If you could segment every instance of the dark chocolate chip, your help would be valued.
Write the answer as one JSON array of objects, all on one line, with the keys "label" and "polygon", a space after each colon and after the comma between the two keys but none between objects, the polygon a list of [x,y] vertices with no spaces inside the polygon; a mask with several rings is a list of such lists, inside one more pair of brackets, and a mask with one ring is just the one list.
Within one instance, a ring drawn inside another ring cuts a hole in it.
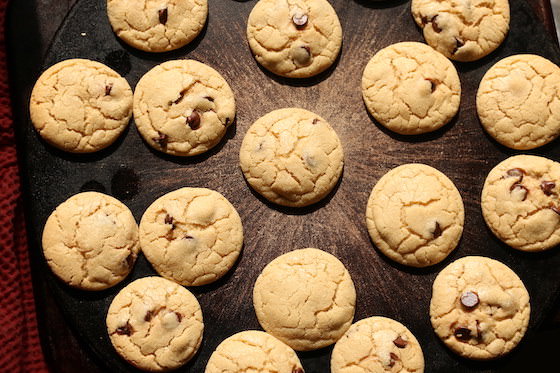
[{"label": "dark chocolate chip", "polygon": [[560,215],[560,208],[554,205],[552,205],[551,204],[550,209],[553,211],[557,214]]},{"label": "dark chocolate chip", "polygon": [[108,83],[107,85],[106,83],[105,90],[105,94],[106,96],[110,95],[113,87],[113,83]]},{"label": "dark chocolate chip", "polygon": [[437,237],[441,236],[442,232],[441,228],[438,222],[436,220],[435,225],[435,227],[433,232],[432,233],[432,234],[434,238],[439,238]]},{"label": "dark chocolate chip", "polygon": [[302,28],[306,25],[308,21],[308,17],[305,13],[298,11],[293,15],[292,20],[292,21],[296,27],[297,28]]},{"label": "dark chocolate chip", "polygon": [[312,123],[313,125],[317,124],[320,120],[318,118],[314,118],[316,119],[313,119]]},{"label": "dark chocolate chip", "polygon": [[516,183],[510,187],[510,192],[513,192],[514,190],[521,191],[524,193],[523,196],[522,201],[525,201],[529,192],[529,190],[524,186],[520,184]]},{"label": "dark chocolate chip", "polygon": [[168,19],[168,10],[169,9],[166,8],[158,10],[158,15],[159,21],[160,23],[165,25]]},{"label": "dark chocolate chip", "polygon": [[424,27],[427,23],[429,23],[429,18],[427,16],[423,15],[421,17],[421,22]]},{"label": "dark chocolate chip", "polygon": [[211,102],[214,102],[214,98],[210,96],[206,96],[203,98]]},{"label": "dark chocolate chip", "polygon": [[146,312],[144,319],[144,321],[148,322],[153,318],[154,314],[155,313],[151,310],[150,310]]},{"label": "dark chocolate chip", "polygon": [[548,196],[554,194],[553,190],[556,186],[555,182],[551,181],[542,181],[540,186],[544,194]]},{"label": "dark chocolate chip", "polygon": [[462,294],[460,298],[461,304],[467,308],[471,309],[475,307],[479,304],[479,298],[478,296],[475,292],[467,291]]},{"label": "dark chocolate chip", "polygon": [[190,235],[186,234],[188,235],[185,235],[184,239],[194,239],[194,237]]},{"label": "dark chocolate chip", "polygon": [[523,177],[526,173],[523,169],[519,168],[514,168],[507,171],[507,173],[508,176],[516,177],[520,178],[519,181],[522,181]]},{"label": "dark chocolate chip", "polygon": [[134,331],[133,327],[130,325],[128,321],[127,321],[125,325],[118,327],[115,332],[116,333],[119,335],[125,335],[130,336]]},{"label": "dark chocolate chip", "polygon": [[393,367],[395,363],[395,362],[400,360],[398,356],[395,353],[391,352],[390,353],[390,360],[389,367]]},{"label": "dark chocolate chip", "polygon": [[303,369],[300,367],[295,367],[292,369],[292,373],[305,373]]},{"label": "dark chocolate chip", "polygon": [[452,52],[450,53],[453,55],[462,47],[464,46],[464,42],[461,40],[457,38],[455,38],[455,46]]},{"label": "dark chocolate chip", "polygon": [[431,83],[431,91],[432,93],[435,92],[436,89],[438,84],[440,84],[440,82],[434,79],[429,78],[425,79]]},{"label": "dark chocolate chip", "polygon": [[401,336],[398,336],[393,342],[396,347],[401,348],[401,349],[406,347],[408,343],[409,342],[401,338]]},{"label": "dark chocolate chip", "polygon": [[183,315],[181,313],[177,312],[175,312],[175,314],[179,322],[181,322],[181,321],[183,317]]},{"label": "dark chocolate chip", "polygon": [[457,339],[462,340],[466,340],[470,339],[471,335],[471,330],[465,327],[457,327],[454,332],[454,335]]},{"label": "dark chocolate chip", "polygon": [[439,15],[435,15],[430,21],[432,25],[432,29],[437,33],[439,33],[443,30],[442,29],[438,24],[436,20],[438,16]]},{"label": "dark chocolate chip", "polygon": [[168,224],[175,225],[173,224],[174,220],[172,216],[168,214],[167,213],[164,220],[165,224]]},{"label": "dark chocolate chip", "polygon": [[193,130],[199,129],[201,120],[199,113],[195,110],[193,110],[191,114],[186,118],[186,124]]},{"label": "dark chocolate chip", "polygon": [[231,124],[231,120],[228,116],[225,120],[225,125],[226,127],[230,125]]},{"label": "dark chocolate chip", "polygon": [[152,138],[153,141],[157,143],[160,147],[165,148],[167,145],[168,140],[168,136],[167,135],[160,132],[158,132],[158,137],[156,137]]}]

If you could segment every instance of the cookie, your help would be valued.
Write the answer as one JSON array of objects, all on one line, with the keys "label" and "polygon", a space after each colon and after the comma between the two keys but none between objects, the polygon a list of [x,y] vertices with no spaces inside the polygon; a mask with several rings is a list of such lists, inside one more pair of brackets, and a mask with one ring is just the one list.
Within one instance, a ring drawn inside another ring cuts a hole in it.
[{"label": "cookie", "polygon": [[501,60],[489,69],[484,76],[479,86],[476,98],[477,112],[483,127],[493,138],[501,144],[510,148],[522,150],[531,149],[547,144],[558,137],[560,133],[560,69],[557,65],[542,57],[534,55],[514,55]]},{"label": "cookie", "polygon": [[508,0],[491,0],[487,1],[475,0],[458,1],[454,0],[412,0],[411,6],[412,14],[416,23],[423,29],[423,34],[427,43],[450,59],[465,62],[478,60],[492,52],[504,41],[509,29],[510,13]]},{"label": "cookie", "polygon": [[441,127],[450,121],[458,111],[461,93],[461,88],[459,79],[456,69],[448,59],[425,44],[414,42],[401,42],[384,48],[374,55],[365,68],[362,79],[362,93],[367,109],[376,120],[387,128],[397,133],[407,135],[419,134],[433,131]]},{"label": "cookie", "polygon": [[134,117],[138,130],[148,145],[161,152],[179,156],[193,156],[205,152],[218,144],[235,118],[235,104],[234,95],[229,85],[216,70],[200,62],[193,60],[176,60],[165,62],[153,68],[141,78],[136,87],[134,95]]},{"label": "cookie", "polygon": [[204,325],[200,306],[195,296],[183,287],[173,282],[160,277],[145,277],[132,282],[120,291],[113,300],[109,308],[106,320],[107,330],[112,344],[119,355],[131,364],[140,369],[157,372],[173,370],[187,363],[196,353],[201,344]]},{"label": "cookie", "polygon": [[530,316],[529,294],[519,277],[507,266],[493,259],[476,256],[462,258],[452,263],[440,272],[434,281],[430,309],[431,322],[436,334],[452,351],[466,358],[480,360],[494,359],[505,355],[519,343],[526,331]]},{"label": "cookie", "polygon": [[42,240],[43,253],[48,264],[56,276],[66,283],[74,287],[86,290],[102,290],[110,287],[122,281],[130,272],[136,260],[139,250],[138,227],[130,210],[122,203],[113,197],[97,192],[85,192],[74,195],[59,205],[47,220],[43,231]]},{"label": "cookie", "polygon": [[251,50],[260,65],[275,74],[290,78],[307,78],[318,74],[324,71],[333,64],[339,54],[342,42],[342,29],[336,12],[327,0],[259,0],[249,15],[247,30],[247,37]]},{"label": "cookie", "polygon": [[205,369],[205,373],[222,373],[226,372],[231,373],[253,372],[268,373],[304,373],[303,368],[294,350],[279,340],[269,334],[261,331],[251,330],[237,333],[221,342],[211,356]]},{"label": "cookie", "polygon": [[110,23],[115,34],[126,43],[135,48],[148,52],[163,52],[173,50],[184,46],[191,42],[203,29],[208,15],[208,9],[207,0],[169,0],[161,1],[139,0],[107,0],[107,11]]},{"label": "cookie", "polygon": [[483,216],[488,226],[499,239],[508,245],[516,249],[526,251],[539,251],[549,249],[560,244],[560,163],[542,157],[527,155],[518,155],[506,159],[491,170],[486,179],[481,198],[481,204]]},{"label": "cookie", "polygon": [[416,267],[423,267],[435,264],[444,260],[457,245],[462,234],[464,221],[464,208],[462,198],[451,180],[438,170],[423,164],[405,164],[391,170],[380,179],[372,190],[367,204],[366,221],[370,237],[381,252],[391,259],[404,265]]},{"label": "cookie", "polygon": [[208,284],[221,278],[235,263],[240,253],[243,242],[243,230],[240,217],[231,203],[218,192],[204,188],[182,188],[163,195],[150,205],[142,217],[140,224],[140,245],[145,256],[159,274],[164,277],[186,286],[196,286]]},{"label": "cookie", "polygon": [[240,166],[248,183],[260,194],[271,202],[284,206],[301,207],[315,203],[327,196],[335,186],[342,173],[343,165],[343,150],[339,138],[327,121],[312,112],[297,108],[286,108],[273,111],[258,119],[249,129],[243,140],[240,151]]},{"label": "cookie", "polygon": [[424,369],[424,360],[421,347],[413,334],[402,324],[394,320],[383,317],[371,317],[359,321],[352,325],[342,338],[336,343],[332,353],[331,362],[331,373],[362,372],[382,372],[386,371],[397,372],[409,372],[422,373]]},{"label": "cookie", "polygon": [[355,310],[356,296],[354,285],[347,270],[337,258],[330,254],[314,248],[294,250],[278,257],[269,263],[258,277],[253,290],[253,302],[258,320],[263,329],[297,351],[315,350],[335,343],[351,325]]},{"label": "cookie", "polygon": [[75,153],[88,153],[98,151],[107,147],[114,142],[127,126],[132,114],[132,91],[127,81],[116,72],[108,67],[98,62],[82,59],[69,59],[53,65],[40,76],[33,89],[30,101],[30,115],[32,123],[42,138],[52,145],[64,151]]}]

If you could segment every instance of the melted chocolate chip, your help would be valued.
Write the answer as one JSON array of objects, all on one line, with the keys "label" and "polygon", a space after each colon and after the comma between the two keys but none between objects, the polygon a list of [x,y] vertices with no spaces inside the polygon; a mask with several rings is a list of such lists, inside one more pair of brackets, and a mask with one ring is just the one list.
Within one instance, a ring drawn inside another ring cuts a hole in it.
[{"label": "melted chocolate chip", "polygon": [[314,118],[316,119],[313,119],[312,123],[313,125],[317,124],[320,120],[318,118]]},{"label": "melted chocolate chip", "polygon": [[542,181],[540,186],[544,194],[548,196],[549,196],[556,193],[553,192],[553,190],[556,186],[555,182],[551,181]]},{"label": "melted chocolate chip", "polygon": [[439,238],[437,237],[441,236],[442,232],[441,228],[438,222],[436,220],[435,225],[435,227],[432,233],[432,234],[434,238]]},{"label": "melted chocolate chip", "polygon": [[466,340],[470,339],[471,335],[471,330],[465,327],[457,327],[454,332],[454,335],[457,339],[465,341]]},{"label": "melted chocolate chip", "polygon": [[168,136],[158,131],[158,137],[155,137],[151,139],[158,144],[161,148],[165,148],[167,145],[168,140]]},{"label": "melted chocolate chip", "polygon": [[184,239],[194,239],[194,237],[190,235],[188,235],[188,234],[184,236]]},{"label": "melted chocolate chip", "polygon": [[440,28],[436,20],[438,16],[439,15],[435,15],[430,21],[432,25],[432,29],[437,33],[440,33],[442,30],[441,26]]},{"label": "melted chocolate chip", "polygon": [[460,300],[462,305],[467,308],[471,309],[475,307],[479,304],[479,298],[478,296],[475,292],[467,291],[461,295]]},{"label": "melted chocolate chip", "polygon": [[393,342],[396,347],[401,349],[406,347],[408,343],[409,342],[405,340],[400,336],[398,336]]},{"label": "melted chocolate chip", "polygon": [[550,209],[553,211],[557,214],[560,215],[560,208],[554,205],[552,205],[551,204]]},{"label": "melted chocolate chip", "polygon": [[231,124],[231,120],[228,116],[225,120],[225,125],[226,127],[230,125]]},{"label": "melted chocolate chip", "polygon": [[390,361],[389,366],[392,367],[394,366],[395,362],[400,360],[398,356],[398,355],[394,354],[396,353],[390,352]]},{"label": "melted chocolate chip", "polygon": [[513,177],[518,177],[520,183],[523,179],[523,177],[526,173],[523,169],[519,168],[514,168],[507,171],[507,175]]},{"label": "melted chocolate chip", "polygon": [[521,201],[525,201],[529,192],[529,190],[524,186],[520,184],[516,183],[510,187],[510,192],[511,192],[515,191],[519,193],[523,193],[523,197],[522,197]]},{"label": "melted chocolate chip", "polygon": [[209,96],[206,96],[203,98],[211,102],[214,102],[215,99],[213,97]]},{"label": "melted chocolate chip", "polygon": [[186,124],[193,130],[199,129],[201,120],[199,113],[195,110],[193,110],[191,114],[186,118]]},{"label": "melted chocolate chip", "polygon": [[105,90],[105,94],[106,96],[110,95],[113,87],[113,83],[108,83],[107,85],[106,83]]},{"label": "melted chocolate chip", "polygon": [[174,223],[173,225],[174,219],[171,215],[167,214],[166,215],[164,220],[165,224],[169,224],[173,226],[174,229]]},{"label": "melted chocolate chip", "polygon": [[148,311],[147,311],[144,317],[144,321],[148,322],[153,318],[154,314],[155,313],[151,310],[150,310]]},{"label": "melted chocolate chip", "polygon": [[427,23],[429,23],[430,20],[429,19],[427,16],[422,15],[421,18],[421,22],[424,27]]},{"label": "melted chocolate chip", "polygon": [[293,15],[292,20],[297,29],[302,28],[306,25],[308,21],[308,15],[300,11],[298,11]]},{"label": "melted chocolate chip", "polygon": [[178,322],[182,322],[181,321],[183,317],[183,315],[181,313],[177,312],[175,312],[175,314],[177,318]]},{"label": "melted chocolate chip", "polygon": [[455,38],[455,46],[452,52],[450,53],[453,55],[462,47],[464,46],[464,42],[461,40],[457,38]]},{"label": "melted chocolate chip", "polygon": [[133,327],[130,325],[128,321],[127,321],[125,325],[121,326],[116,329],[115,333],[119,335],[125,335],[130,336],[134,331]]},{"label": "melted chocolate chip", "polygon": [[160,23],[165,25],[168,19],[168,10],[169,9],[166,8],[158,10],[158,15],[159,21]]},{"label": "melted chocolate chip", "polygon": [[431,83],[431,92],[434,93],[436,89],[438,84],[440,84],[440,82],[436,80],[429,78],[425,79]]}]

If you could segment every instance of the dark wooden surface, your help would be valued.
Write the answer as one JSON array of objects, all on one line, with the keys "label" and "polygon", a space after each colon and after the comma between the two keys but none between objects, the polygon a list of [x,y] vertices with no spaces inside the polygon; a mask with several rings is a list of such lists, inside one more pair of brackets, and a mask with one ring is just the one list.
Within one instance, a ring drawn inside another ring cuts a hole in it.
[{"label": "dark wooden surface", "polygon": [[[560,283],[558,249],[535,255],[519,253],[499,243],[484,226],[479,207],[479,196],[486,173],[499,161],[514,153],[494,143],[484,134],[475,116],[474,97],[478,83],[488,67],[504,56],[516,53],[537,53],[559,63],[559,51],[541,24],[550,25],[550,20],[542,10],[540,22],[523,0],[512,0],[512,30],[502,48],[476,64],[456,64],[462,80],[463,93],[460,114],[448,127],[429,136],[409,138],[393,135],[371,121],[361,101],[359,90],[361,71],[373,53],[383,47],[401,40],[423,41],[411,18],[408,2],[332,1],[343,24],[344,43],[341,57],[334,68],[318,78],[299,82],[276,78],[262,71],[252,59],[244,37],[246,18],[254,3],[225,0],[210,0],[209,26],[193,44],[174,53],[152,55],[132,50],[115,39],[105,18],[103,0],[82,0],[66,20],[49,53],[44,53],[53,33],[74,1],[20,0],[12,4],[9,27],[10,52],[19,148],[22,160],[31,253],[40,322],[45,350],[54,371],[69,372],[133,371],[114,354],[104,330],[104,315],[113,296],[121,287],[95,294],[71,290],[54,279],[43,261],[38,243],[44,221],[57,204],[83,189],[100,189],[126,202],[138,220],[144,210],[157,196],[181,186],[206,186],[222,192],[239,210],[246,232],[244,252],[234,270],[215,285],[191,289],[202,304],[206,327],[201,353],[181,371],[202,372],[208,356],[221,340],[239,330],[258,327],[251,302],[252,283],[265,264],[285,251],[312,245],[336,254],[348,266],[358,292],[357,319],[379,314],[401,320],[416,334],[425,351],[427,372],[468,371],[512,371],[528,346],[543,339],[536,329],[551,309]],[[97,155],[73,156],[61,153],[42,143],[27,120],[27,99],[41,68],[70,57],[90,58],[111,64],[123,73],[133,87],[141,75],[160,61],[183,57],[196,58],[217,68],[231,84],[238,102],[238,124],[228,132],[227,138],[212,153],[188,160],[158,155],[143,144],[133,124],[116,145]],[[447,351],[432,332],[427,314],[431,284],[438,271],[453,259],[472,254],[489,256],[504,261],[524,279],[533,300],[529,334],[519,350],[498,362],[474,363],[459,359]],[[316,112],[330,121],[344,143],[346,162],[342,183],[327,202],[304,210],[278,209],[265,203],[249,190],[237,165],[239,144],[250,123],[268,111],[285,106],[301,106]],[[396,165],[412,161],[427,163],[445,172],[461,191],[466,207],[465,234],[458,248],[443,264],[424,270],[412,270],[389,263],[371,246],[363,220],[368,193],[381,175]],[[300,355],[307,372],[327,372],[330,348]],[[129,280],[154,273],[142,257]],[[557,142],[531,153],[560,159]],[[547,9],[543,1],[531,2],[537,10]],[[66,325],[72,325],[79,339],[78,345]]]}]

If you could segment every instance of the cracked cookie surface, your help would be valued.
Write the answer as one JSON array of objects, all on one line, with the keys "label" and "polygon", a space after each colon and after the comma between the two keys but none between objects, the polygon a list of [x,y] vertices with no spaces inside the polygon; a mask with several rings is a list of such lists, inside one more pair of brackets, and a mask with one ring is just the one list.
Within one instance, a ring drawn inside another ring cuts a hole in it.
[{"label": "cracked cookie surface", "polygon": [[297,351],[315,350],[335,343],[351,325],[355,310],[356,294],[352,279],[343,264],[334,256],[321,250],[310,248],[293,251],[278,257],[269,263],[258,277],[253,290],[253,302],[258,320],[263,329]]},{"label": "cracked cookie surface", "polygon": [[134,119],[140,133],[146,142],[155,149],[170,154],[180,156],[193,156],[205,152],[218,144],[235,118],[235,103],[233,91],[223,77],[214,69],[200,62],[193,60],[175,60],[163,63],[153,68],[141,78],[136,87],[134,95]]},{"label": "cracked cookie surface", "polygon": [[221,342],[211,356],[205,369],[205,373],[292,373],[303,373],[303,369],[298,357],[294,350],[276,338],[269,334],[261,331],[251,330],[240,332],[228,338]]},{"label": "cracked cookie surface", "polygon": [[560,133],[560,68],[545,58],[535,55],[515,55],[502,59],[490,68],[484,76],[479,86],[476,98],[477,113],[484,128],[493,138],[503,145],[510,148],[523,150],[536,148],[546,144],[557,138]]},{"label": "cracked cookie surface", "polygon": [[205,24],[208,14],[207,0],[107,0],[107,11],[110,23],[115,34],[129,45],[138,49],[149,52],[163,52],[177,49],[190,43],[202,30]]},{"label": "cracked cookie surface", "polygon": [[150,205],[143,215],[140,224],[140,243],[143,253],[159,274],[164,277],[186,286],[197,286],[214,282],[223,276],[236,262],[243,245],[243,230],[241,220],[236,210],[226,198],[216,191],[204,188],[182,188],[163,195]]},{"label": "cracked cookie surface", "polygon": [[560,244],[560,163],[542,157],[527,155],[518,155],[506,159],[491,170],[486,179],[481,197],[481,204],[483,216],[488,226],[499,239],[508,245],[516,249],[526,251],[539,251],[549,249]]},{"label": "cracked cookie surface", "polygon": [[116,72],[108,67],[98,62],[82,59],[69,59],[53,65],[42,74],[37,81],[32,91],[29,110],[32,123],[42,138],[52,145],[62,150],[75,153],[88,153],[97,151],[107,147],[114,142],[127,126],[132,114],[132,91],[127,81]]},{"label": "cracked cookie surface", "polygon": [[336,59],[340,51],[342,40],[342,30],[338,17],[329,2],[325,0],[260,0],[254,7],[248,19],[247,36],[250,48],[257,61],[266,69],[278,75],[291,78],[305,78],[319,74],[331,66]]},{"label": "cracked cookie surface", "polygon": [[451,59],[464,62],[475,61],[487,55],[496,49],[504,40],[509,29],[510,13],[508,0],[412,0],[411,9],[414,20],[422,30],[426,42],[435,49]]},{"label": "cracked cookie surface", "polygon": [[126,206],[111,196],[95,192],[85,192],[74,195],[59,205],[47,220],[43,231],[42,240],[43,252],[48,264],[54,273],[64,282],[74,287],[86,290],[101,290],[111,287],[124,279],[130,272],[136,260],[139,250],[138,227],[132,214]]},{"label": "cracked cookie surface", "polygon": [[436,334],[454,352],[466,358],[480,360],[494,359],[506,354],[516,346],[525,334],[530,316],[529,294],[521,280],[509,267],[498,261],[486,257],[473,256],[462,258],[452,263],[440,272],[434,281],[430,309],[431,322]]},{"label": "cracked cookie surface", "polygon": [[106,319],[107,330],[112,344],[121,357],[136,367],[148,371],[167,371],[175,369],[187,363],[196,353],[201,344],[204,325],[200,306],[195,296],[183,287],[173,282],[160,277],[145,277],[130,283],[117,294],[110,305]]},{"label": "cracked cookie surface", "polygon": [[331,373],[391,372],[410,373],[422,373],[424,369],[424,360],[421,347],[413,334],[402,324],[394,320],[383,317],[370,317],[354,323],[341,339],[334,346],[331,359]]},{"label": "cracked cookie surface", "polygon": [[343,165],[343,151],[339,138],[327,121],[310,111],[296,108],[286,108],[273,111],[258,119],[249,129],[243,140],[240,151],[240,165],[247,181],[256,191],[270,201],[280,205],[296,207],[303,207],[317,202],[326,196],[335,186],[342,173]]},{"label": "cracked cookie surface", "polygon": [[368,110],[376,120],[389,129],[400,134],[408,135],[419,134],[433,131],[441,127],[450,121],[458,111],[461,93],[460,81],[456,70],[452,63],[442,55],[427,45],[415,42],[401,42],[382,49],[371,58],[364,71],[362,79],[362,94]]},{"label": "cracked cookie surface", "polygon": [[422,164],[405,164],[391,170],[379,180],[371,192],[366,209],[366,223],[372,240],[380,251],[391,259],[401,264],[416,267],[423,267],[435,264],[445,259],[457,245],[462,234],[464,221],[464,207],[461,195],[451,180],[435,168]]}]

